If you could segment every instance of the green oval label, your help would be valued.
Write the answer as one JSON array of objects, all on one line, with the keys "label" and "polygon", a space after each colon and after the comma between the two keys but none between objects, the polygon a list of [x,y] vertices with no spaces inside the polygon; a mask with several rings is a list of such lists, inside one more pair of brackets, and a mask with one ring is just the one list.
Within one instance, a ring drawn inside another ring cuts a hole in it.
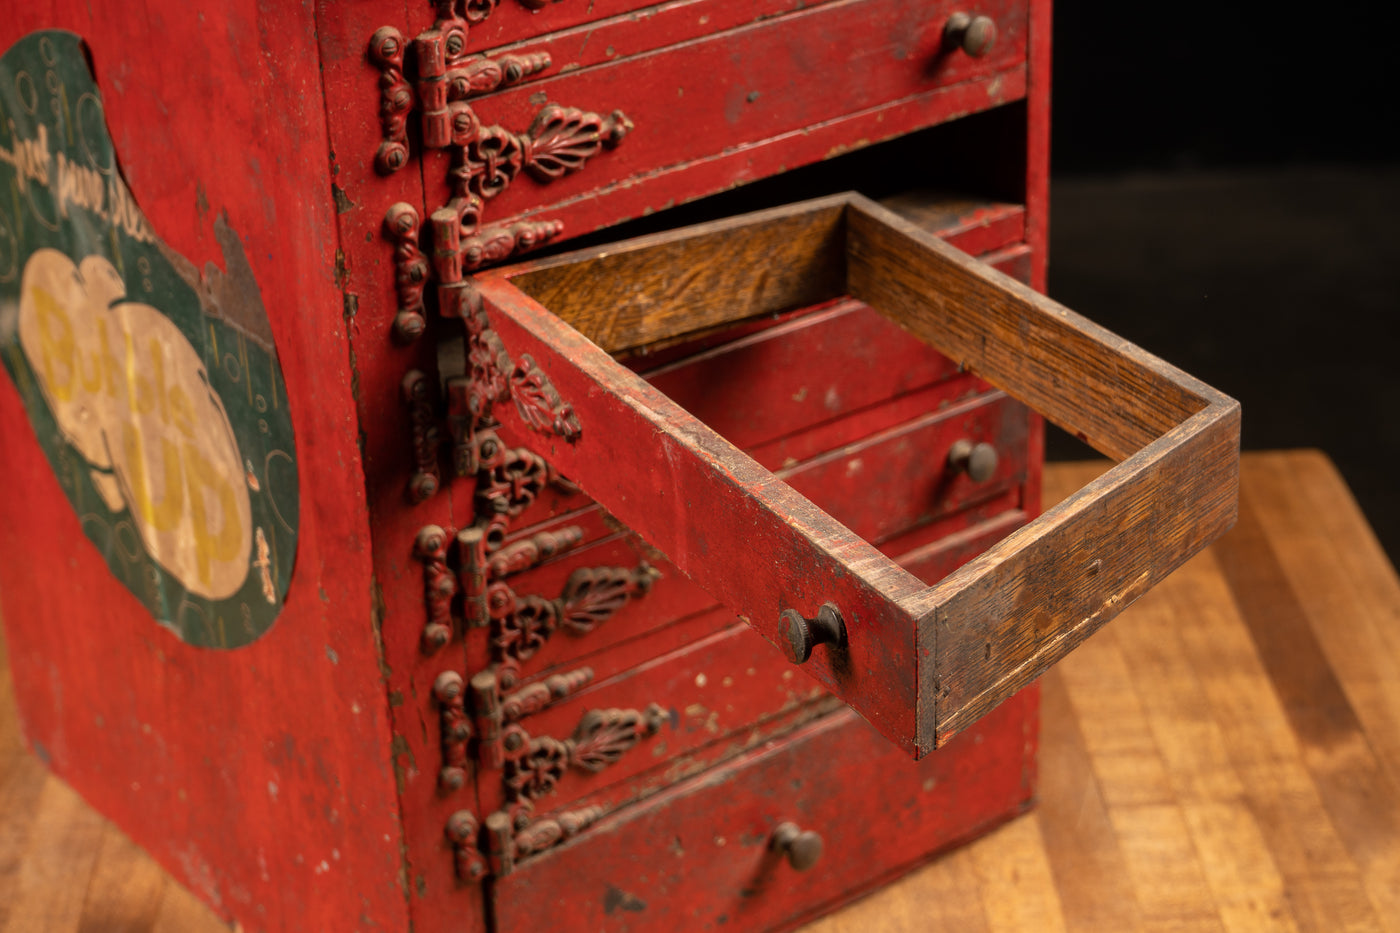
[{"label": "green oval label", "polygon": [[238,237],[220,217],[214,225],[227,268],[198,270],[157,238],[123,182],[100,98],[79,37],[61,30],[28,35],[0,57],[0,357],[26,407],[32,427],[88,539],[96,546],[113,574],[166,626],[189,644],[231,649],[251,643],[270,628],[283,606],[294,564],[299,517],[298,468],[286,390],[265,310]]}]

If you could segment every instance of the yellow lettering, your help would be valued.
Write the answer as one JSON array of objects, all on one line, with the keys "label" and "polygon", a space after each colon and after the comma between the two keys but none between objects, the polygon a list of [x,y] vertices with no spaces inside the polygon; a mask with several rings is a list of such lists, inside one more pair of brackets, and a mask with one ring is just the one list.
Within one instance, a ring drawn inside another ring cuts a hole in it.
[{"label": "yellow lettering", "polygon": [[174,425],[186,438],[194,439],[194,411],[193,406],[188,396],[177,382],[171,386],[169,394],[169,406]]},{"label": "yellow lettering", "polygon": [[155,396],[160,406],[160,415],[163,424],[170,424],[170,407],[168,402],[165,378],[165,366],[164,349],[160,340],[153,336],[148,340],[148,349],[150,356],[150,361],[154,376],[154,388]]},{"label": "yellow lettering", "polygon": [[160,439],[164,487],[164,495],[158,503],[154,499],[150,474],[145,459],[145,447],[138,424],[127,420],[123,423],[122,440],[134,510],[139,512],[145,524],[158,531],[175,529],[183,516],[184,508],[183,496],[185,484],[179,450],[173,442],[166,438]]},{"label": "yellow lettering", "polygon": [[[71,322],[58,302],[46,291],[34,286],[31,290],[34,303],[39,333],[41,365],[43,370],[44,382],[57,401],[68,402],[72,397],[75,349]],[[59,378],[59,367],[64,371],[63,378]]]},{"label": "yellow lettering", "polygon": [[83,362],[84,353],[79,348],[75,354],[77,367],[83,390],[89,395],[97,393],[103,388],[104,381],[110,383],[110,365],[107,351],[105,322],[99,319],[97,323],[97,336],[100,343],[90,354],[90,370]]},{"label": "yellow lettering", "polygon": [[124,329],[122,334],[125,354],[122,362],[125,373],[128,392],[128,402],[131,412],[138,414],[146,414],[154,408],[156,400],[150,382],[139,371],[138,361],[132,335],[129,329]]},{"label": "yellow lettering", "polygon": [[[199,578],[206,586],[211,580],[211,561],[227,562],[238,556],[241,550],[243,530],[239,521],[235,492],[228,482],[205,459],[196,446],[186,443],[183,449],[190,489],[190,511],[195,541],[195,553]],[[215,517],[206,511],[206,490],[213,493],[218,503],[218,513]],[[216,516],[219,521],[218,533],[211,533],[211,522]]]},{"label": "yellow lettering", "polygon": [[102,391],[109,397],[115,398],[117,394],[117,362],[111,354],[107,323],[103,317],[99,317],[96,324],[98,341],[101,348]]}]

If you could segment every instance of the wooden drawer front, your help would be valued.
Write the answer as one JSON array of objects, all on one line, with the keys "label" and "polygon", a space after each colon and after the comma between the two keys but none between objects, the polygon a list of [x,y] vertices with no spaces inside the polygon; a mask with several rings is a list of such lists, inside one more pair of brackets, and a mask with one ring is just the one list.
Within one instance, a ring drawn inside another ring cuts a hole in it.
[{"label": "wooden drawer front", "polygon": [[[806,727],[787,739],[734,760],[599,823],[572,842],[523,864],[493,885],[494,912],[500,929],[577,931],[765,929],[790,925],[949,845],[968,838],[1019,811],[1029,800],[1033,775],[1035,697],[1022,695],[1009,701],[944,750],[918,763],[911,762],[850,711],[844,709]],[[821,835],[821,858],[809,870],[796,871],[771,846],[775,829],[785,821]]]},{"label": "wooden drawer front", "polygon": [[[594,22],[512,47],[512,53],[549,53],[552,65],[534,78],[472,101],[481,125],[498,124],[519,131],[530,125],[545,100],[602,114],[621,110],[636,128],[594,168],[554,180],[547,188],[515,183],[491,201],[492,220],[531,214],[547,207],[574,234],[802,164],[1025,96],[1026,0],[985,0],[970,7],[948,1],[913,5],[897,0],[838,0],[712,33],[748,16],[724,0],[657,9],[654,15]],[[944,29],[951,12],[968,8],[996,20],[996,43],[980,58],[944,46]],[[437,205],[448,200],[437,170],[428,172],[427,203]],[[727,14],[707,20],[706,7],[723,8]]]}]

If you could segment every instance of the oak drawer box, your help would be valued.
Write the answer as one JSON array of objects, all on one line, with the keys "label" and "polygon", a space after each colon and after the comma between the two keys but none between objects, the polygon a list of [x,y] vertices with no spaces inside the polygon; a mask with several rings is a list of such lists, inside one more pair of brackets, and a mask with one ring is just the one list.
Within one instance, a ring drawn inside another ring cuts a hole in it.
[{"label": "oak drawer box", "polygon": [[[488,318],[511,353],[550,374],[552,412],[570,411],[565,429],[520,406],[498,406],[507,436],[529,437],[548,459],[618,518],[658,547],[678,566],[912,755],[925,755],[1035,676],[1233,523],[1237,483],[1239,420],[1237,403],[974,260],[859,195],[846,195],[484,274],[478,281],[480,304],[467,310],[463,340],[477,342]],[[844,294],[860,297],[986,379],[1022,396],[1099,450],[1123,461],[1113,471],[941,583],[927,588],[625,368],[607,354],[786,306]],[[621,442],[635,451],[625,470],[610,461],[605,451]]]}]

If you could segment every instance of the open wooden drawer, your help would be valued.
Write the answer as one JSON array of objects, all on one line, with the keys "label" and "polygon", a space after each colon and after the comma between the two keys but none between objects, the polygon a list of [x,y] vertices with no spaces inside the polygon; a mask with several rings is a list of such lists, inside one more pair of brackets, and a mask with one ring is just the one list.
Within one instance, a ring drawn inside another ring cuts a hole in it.
[{"label": "open wooden drawer", "polygon": [[[896,743],[918,758],[933,750],[1034,678],[1233,523],[1237,501],[1239,408],[1235,401],[948,245],[860,195],[846,194],[487,272],[457,306],[467,326],[461,346],[441,353],[444,379],[465,375],[496,388],[475,405],[495,404],[502,434],[533,449]],[[1108,473],[932,587],[920,582],[612,358],[614,354],[844,294],[861,300],[1119,462]]]}]

